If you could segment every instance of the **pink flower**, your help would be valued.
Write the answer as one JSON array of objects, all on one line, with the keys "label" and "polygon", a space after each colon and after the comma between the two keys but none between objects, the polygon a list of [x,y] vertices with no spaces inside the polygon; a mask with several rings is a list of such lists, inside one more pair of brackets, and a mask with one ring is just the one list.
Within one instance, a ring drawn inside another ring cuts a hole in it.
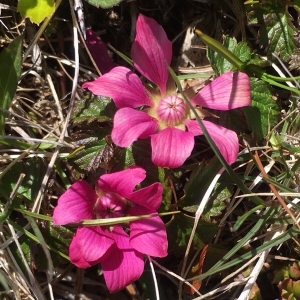
[{"label": "pink flower", "polygon": [[[140,138],[151,137],[152,157],[153,163],[159,166],[173,168],[181,166],[190,155],[194,145],[194,137],[203,133],[192,112],[181,95],[176,92],[175,84],[170,81],[167,65],[171,63],[172,51],[172,45],[162,27],[154,20],[140,14],[137,19],[135,40],[132,46],[131,54],[135,68],[146,78],[157,86],[158,90],[151,85],[143,84],[139,77],[129,69],[124,67],[116,67],[108,73],[92,82],[85,83],[82,87],[87,88],[95,94],[111,97],[119,109],[115,115],[112,133],[112,139],[117,146],[127,147]],[[250,81],[248,76],[241,72],[227,72],[217,78],[198,92],[193,92],[190,102],[200,111],[201,106],[221,110],[227,110],[250,105]],[[229,165],[235,162],[238,154],[238,139],[236,133],[223,127],[208,121],[203,121],[204,125]],[[192,91],[188,90],[185,95],[190,95]]]},{"label": "pink flower", "polygon": [[[164,222],[157,216],[150,218],[129,222],[129,235],[128,229],[124,230],[120,224],[108,228],[99,226],[87,227],[82,226],[78,228],[71,242],[69,249],[69,256],[72,263],[80,268],[87,268],[100,262],[108,289],[112,292],[120,290],[140,277],[144,268],[143,254],[151,256],[162,257],[166,256],[168,244]],[[121,171],[100,176],[95,191],[86,181],[79,181],[70,186],[59,199],[53,215],[53,220],[56,225],[63,225],[89,219],[108,218],[145,215],[155,213],[161,204],[163,187],[160,183],[155,183],[147,187],[134,191],[135,186],[145,179],[145,169],[135,167]]]},{"label": "pink flower", "polygon": [[90,29],[89,29],[87,30],[86,31],[86,44],[97,66],[101,72],[103,74],[108,72],[115,66],[110,57],[108,54],[108,51],[105,43]]}]

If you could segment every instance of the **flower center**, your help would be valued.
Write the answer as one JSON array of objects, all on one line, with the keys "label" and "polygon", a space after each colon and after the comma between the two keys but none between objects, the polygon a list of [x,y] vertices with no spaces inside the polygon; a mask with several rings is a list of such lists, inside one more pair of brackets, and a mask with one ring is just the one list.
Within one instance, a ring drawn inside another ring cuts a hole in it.
[{"label": "flower center", "polygon": [[162,122],[166,123],[168,125],[176,125],[180,124],[183,118],[185,117],[186,113],[186,106],[183,100],[175,95],[169,95],[159,101],[156,111],[158,116]]},{"label": "flower center", "polygon": [[96,203],[94,208],[95,208],[96,215],[100,218],[115,218],[125,216],[127,211],[127,203],[126,199],[123,198],[117,194],[113,193],[105,193],[105,194],[99,197]]}]

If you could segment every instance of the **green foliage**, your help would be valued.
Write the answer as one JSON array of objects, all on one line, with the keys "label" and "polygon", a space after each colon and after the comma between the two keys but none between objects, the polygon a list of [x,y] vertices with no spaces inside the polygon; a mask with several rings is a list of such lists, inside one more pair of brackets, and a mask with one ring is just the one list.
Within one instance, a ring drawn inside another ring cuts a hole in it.
[{"label": "green foliage", "polygon": [[[257,55],[253,54],[253,50],[250,48],[246,42],[241,42],[237,43],[237,40],[228,36],[225,36],[223,42],[223,46],[226,48],[236,57],[242,62],[244,63],[257,65],[261,65],[265,64]],[[207,52],[207,56],[212,66],[218,74],[222,74],[228,71],[236,69],[224,56],[217,52],[212,49],[213,48],[208,47]]]},{"label": "green foliage", "polygon": [[[128,148],[117,147],[111,140],[112,121],[117,110],[110,98],[91,94],[78,88],[80,99],[75,101],[66,139],[76,148],[62,161],[68,148],[62,148],[52,172],[54,184],[48,186],[44,192],[54,196],[41,203],[39,214],[30,214],[29,208],[41,187],[43,176],[54,146],[46,143],[34,148],[30,154],[40,150],[47,151],[45,158],[25,158],[14,165],[3,175],[0,181],[0,224],[3,228],[3,235],[6,240],[13,237],[7,229],[7,223],[23,234],[19,239],[25,258],[30,265],[37,284],[46,280],[39,271],[51,271],[50,264],[57,265],[68,262],[68,246],[76,229],[53,225],[49,216],[59,194],[58,188],[69,185],[80,171],[91,183],[100,173],[120,171],[133,166],[145,168],[147,177],[137,188],[141,188],[160,181],[164,190],[162,203],[159,212],[169,212],[178,208],[181,213],[161,217],[167,225],[169,248],[169,256],[161,261],[166,268],[178,270],[192,233],[195,220],[194,216],[209,186],[222,167],[222,158],[212,157],[212,152],[208,151],[200,163],[198,157],[204,137],[196,137],[196,146],[188,162],[176,170],[160,168],[152,164],[150,138],[136,141]],[[299,143],[295,142],[299,132],[298,99],[291,94],[300,92],[285,84],[289,79],[271,75],[271,64],[260,58],[276,53],[286,62],[292,57],[290,68],[300,69],[298,37],[294,37],[300,12],[300,1],[274,0],[225,1],[211,0],[217,26],[205,36],[200,30],[196,33],[208,47],[207,54],[211,64],[217,74],[239,70],[248,74],[251,78],[252,106],[218,114],[218,124],[248,136],[250,130],[256,142],[266,141],[266,136],[272,128],[278,124],[280,106],[292,113],[283,121],[280,138],[274,134],[269,141],[272,148],[258,154],[264,166],[272,159],[276,159],[276,165],[269,171],[269,181],[281,192],[293,192],[299,181]],[[241,155],[233,167],[223,163],[225,170],[215,186],[198,224],[188,259],[205,245],[209,245],[202,261],[195,263],[202,268],[195,275],[200,280],[212,276],[209,284],[201,288],[208,291],[224,274],[232,272],[255,255],[290,240],[289,254],[293,252],[292,241],[300,234],[290,217],[278,206],[269,205],[269,198],[248,197],[238,204],[238,194],[229,219],[220,227],[219,221],[226,212],[226,200],[232,197],[232,190],[245,194],[265,192],[266,182],[259,183],[253,191],[252,183],[260,171],[252,159],[251,152]],[[56,56],[51,55],[51,59],[45,58],[42,68],[47,65],[49,72],[38,72],[38,80],[33,80],[36,70],[29,59],[24,59],[24,70],[21,84],[23,97],[18,108],[12,106],[15,125],[5,124],[5,112],[0,111],[0,135],[11,134],[41,138],[50,131],[59,137],[62,127],[54,127],[36,114],[29,111],[28,103],[34,103],[36,95],[52,98],[47,81],[43,77],[48,74],[55,79],[55,74],[64,72],[54,61]],[[127,9],[121,12],[90,9],[88,3],[96,7],[109,8],[118,4],[123,0],[86,0],[85,16],[91,16],[88,26],[106,31],[105,38],[119,49],[120,58],[126,56],[120,52],[128,53],[134,28]],[[0,106],[4,111],[10,108],[21,72],[22,51],[22,36],[0,52]],[[168,23],[164,17],[167,7],[163,3],[157,11],[157,1],[148,1],[143,8],[165,28],[169,38],[175,37],[180,26],[186,23],[186,16],[191,15],[190,21],[196,17],[187,7],[194,1],[179,1],[173,6],[177,9],[186,6],[181,21],[174,27],[168,28],[176,15],[171,6]],[[275,275],[274,281],[282,293],[282,298],[299,299],[300,273],[297,263]],[[18,11],[25,17],[36,23],[42,22],[44,18],[51,16],[55,8],[55,0],[19,0]],[[61,28],[57,31],[51,25],[48,32],[43,32],[43,37],[50,37],[46,43],[41,43],[44,53],[56,52]],[[270,240],[263,234],[272,224],[289,225],[282,235]],[[174,288],[176,296],[169,296],[164,274],[159,273],[158,284],[162,299],[172,299],[179,296]],[[155,297],[153,285],[149,283],[148,268],[140,281],[146,297]],[[27,275],[24,263],[15,242],[8,246],[22,271]],[[13,201],[9,199],[21,174],[26,174],[18,189]],[[63,97],[61,88],[64,80],[53,80],[59,98]],[[13,141],[8,146],[27,149],[32,145]],[[224,33],[222,44],[209,37],[216,32]],[[261,299],[258,289],[253,289],[249,299]],[[92,24],[95,10],[101,17],[101,24]],[[29,128],[28,124],[39,121],[43,128]],[[45,244],[51,251],[51,260],[47,261],[45,254]],[[84,69],[80,69],[79,82],[86,77]],[[11,27],[8,35],[3,28],[4,37],[17,33]],[[64,36],[68,46],[72,44],[66,30]],[[223,295],[229,299],[239,289]],[[292,210],[296,215],[300,206],[293,205]],[[14,149],[1,147],[3,151],[13,153]],[[65,116],[68,109],[62,104],[62,111]],[[45,89],[37,90],[41,80]],[[57,17],[52,25],[62,24]],[[289,203],[294,197],[286,196],[285,200]],[[86,275],[97,276],[91,269]],[[37,220],[28,224],[29,216]],[[84,221],[82,226],[95,224]],[[207,137],[210,150],[214,148]],[[151,11],[161,12],[156,17]],[[202,8],[208,4],[197,3]],[[179,39],[175,47],[179,49]],[[121,59],[116,59],[118,66]],[[282,93],[281,89],[290,90]],[[65,90],[69,91],[68,83]]]},{"label": "green foliage", "polygon": [[280,285],[279,283],[279,288],[281,291],[281,295],[282,299],[291,300],[296,300],[300,298],[300,280],[296,281],[294,281],[291,279],[285,279]]},{"label": "green foliage", "polygon": [[[176,255],[184,254],[189,238],[190,238],[194,221],[194,218],[188,216],[183,214],[176,214],[170,223],[167,227],[168,236],[169,244],[169,251],[174,251]],[[202,220],[200,220],[197,227],[196,232],[193,239],[193,246],[197,249],[201,249],[205,244],[209,243],[217,231],[218,229],[218,225]]]},{"label": "green foliage", "polygon": [[116,163],[114,167],[113,166],[113,171],[118,171],[136,165],[141,167],[145,169],[147,173],[147,181],[145,181],[145,185],[150,184],[158,180],[159,176],[159,168],[152,163],[151,158],[151,147],[149,139],[142,139],[144,140],[139,140],[135,142],[129,147],[120,149],[116,158]]},{"label": "green foliage", "polygon": [[79,137],[75,143],[78,146],[68,157],[71,163],[75,163],[81,170],[91,171],[96,169],[99,167],[108,168],[109,165],[114,154],[114,147],[108,135],[109,131],[107,128],[99,128],[99,130],[92,130],[84,132],[84,134]]},{"label": "green foliage", "polygon": [[75,163],[80,169],[88,171],[95,170],[100,167],[107,169],[112,167],[112,159],[115,154],[115,147],[113,144],[109,135],[111,131],[110,126],[103,126],[103,123],[110,122],[116,110],[113,102],[108,97],[96,96],[90,93],[87,95],[82,97],[80,100],[76,101],[74,109],[72,113],[72,120],[74,125],[78,126],[79,130],[75,130],[72,137],[75,141],[75,145],[78,146],[68,157],[71,163]]},{"label": "green foliage", "polygon": [[295,37],[296,29],[292,23],[293,19],[289,13],[286,6],[282,5],[282,1],[274,1],[268,0],[261,4],[254,4],[253,9],[249,12],[248,16],[249,16],[251,25],[259,25],[259,32],[257,42],[262,46],[267,48],[268,55],[275,53],[280,56],[283,61],[287,61],[290,57],[294,50],[296,46]]},{"label": "green foliage", "polygon": [[211,221],[211,218],[219,216],[223,213],[224,210],[227,206],[225,202],[228,198],[229,200],[232,195],[232,194],[227,187],[223,188],[222,189],[220,185],[215,186],[215,190],[212,194],[211,200],[209,202],[204,211],[203,215],[203,219],[207,221]]},{"label": "green foliage", "polygon": [[[69,229],[65,227],[59,226],[54,226],[47,222],[43,222],[42,226],[40,226],[44,238],[46,242],[49,249],[51,250],[53,265],[57,266],[61,263],[66,263],[67,259],[66,258],[68,254],[68,246],[72,237],[74,232]],[[19,239],[22,251],[27,263],[30,265],[34,265],[38,271],[42,271],[47,270],[47,259],[43,250],[39,243],[39,241],[35,235],[31,232],[27,232],[27,235],[23,234]],[[23,260],[19,251],[14,243],[10,247],[10,248],[24,273],[26,274],[26,269]],[[20,229],[18,224],[16,229]]]},{"label": "green foliage", "polygon": [[16,184],[21,174],[25,174],[24,180],[21,183],[17,190],[17,196],[22,199],[26,199],[31,202],[34,201],[41,186],[41,183],[44,175],[45,169],[45,165],[43,159],[36,157],[32,157],[34,158],[29,158],[25,161],[19,162],[12,166],[0,181],[0,196],[6,198],[10,195]]},{"label": "green foliage", "polygon": [[97,7],[106,8],[110,8],[114,6],[119,4],[122,0],[85,0],[92,5],[93,5]]},{"label": "green foliage", "polygon": [[[15,94],[19,77],[21,73],[21,65],[22,57],[21,53],[22,47],[22,36],[20,36],[12,41],[7,48],[1,52],[0,57],[0,70],[1,68],[0,77],[0,108],[6,110],[9,108]],[[4,134],[5,117],[6,113],[2,110],[0,110],[0,135]]]},{"label": "green foliage", "polygon": [[114,103],[107,97],[100,96],[96,96],[90,93],[88,95],[83,97],[79,100],[76,101],[74,109],[72,113],[72,120],[74,124],[97,122],[104,122],[111,121],[116,110]]},{"label": "green foliage", "polygon": [[[242,62],[246,62],[250,60],[251,56],[251,50],[244,41],[238,44],[235,38],[231,38],[227,36],[224,37],[223,45],[230,51],[238,57]],[[210,48],[208,48],[207,51],[207,55],[213,68],[216,69],[216,70],[218,74],[222,74],[234,68],[232,64],[222,56]]]},{"label": "green foliage", "polygon": [[277,124],[279,114],[279,110],[278,106],[276,102],[273,98],[268,84],[261,80],[255,78],[251,78],[251,94],[252,102],[251,107],[244,108],[248,124],[254,136],[257,140],[261,140],[269,131],[270,128]]},{"label": "green foliage", "polygon": [[[52,250],[51,255],[52,253],[53,266],[57,266],[61,263],[65,263],[68,261],[61,254],[61,253],[68,257],[68,247],[72,238],[74,234],[74,230],[71,230],[66,227],[62,226],[53,226],[50,222],[45,222],[43,227],[41,227],[41,231],[49,249]],[[47,269],[47,261],[44,253],[41,249],[36,257],[36,263],[37,267],[40,271]],[[43,253],[42,255],[39,254]]]},{"label": "green foliage", "polygon": [[29,18],[31,22],[38,24],[42,22],[46,17],[50,17],[53,13],[55,9],[55,4],[54,0],[19,0],[17,8],[18,13],[19,11],[23,18]]},{"label": "green foliage", "polygon": [[213,158],[208,165],[205,162],[199,165],[197,169],[193,171],[188,182],[187,183],[184,188],[184,195],[179,201],[178,205],[182,207],[186,207],[195,205],[199,205],[199,203],[204,195],[208,187],[213,179],[221,168],[221,165],[217,158]]}]

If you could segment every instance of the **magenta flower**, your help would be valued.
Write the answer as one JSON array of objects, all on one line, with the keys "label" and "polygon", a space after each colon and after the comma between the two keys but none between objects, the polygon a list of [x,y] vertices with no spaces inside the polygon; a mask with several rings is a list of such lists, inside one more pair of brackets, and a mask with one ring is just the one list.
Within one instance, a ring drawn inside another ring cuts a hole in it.
[{"label": "magenta flower", "polygon": [[[79,268],[87,268],[98,263],[102,266],[103,274],[109,291],[114,292],[120,290],[140,277],[144,268],[143,254],[158,257],[166,257],[168,245],[165,226],[162,220],[157,216],[130,222],[128,228],[124,230],[121,225],[106,227],[95,226],[91,227],[79,227],[72,240],[69,249],[70,261]],[[162,201],[162,186],[159,182],[134,191],[135,186],[143,181],[146,176],[143,168],[135,167],[118,172],[102,175],[97,182],[95,190],[85,181],[79,181],[70,186],[59,199],[53,215],[53,220],[56,225],[64,225],[70,223],[76,223],[88,219],[110,218],[128,216],[136,216],[156,213]]]},{"label": "magenta flower", "polygon": [[[172,51],[172,45],[162,27],[154,20],[140,14],[137,19],[135,40],[132,46],[131,54],[135,68],[146,78],[157,86],[158,90],[153,88],[153,85],[143,84],[139,77],[129,69],[124,67],[116,67],[106,74],[91,82],[86,83],[82,86],[97,95],[102,95],[111,97],[119,110],[115,114],[113,123],[112,138],[115,144],[121,147],[128,147],[137,139],[150,137],[151,141],[153,163],[159,166],[173,168],[181,166],[190,155],[194,145],[194,137],[203,133],[193,114],[181,95],[177,94],[174,81],[171,85],[167,65],[171,63]],[[250,84],[249,77],[243,72],[226,72],[198,92],[194,92],[190,98],[191,102],[199,112],[202,106],[213,109],[227,110],[250,105]],[[204,125],[229,165],[235,162],[238,154],[238,139],[236,133],[223,127],[208,121],[203,121]],[[185,95],[190,96],[190,88]]]},{"label": "magenta flower", "polygon": [[101,72],[103,74],[108,72],[115,66],[110,57],[108,54],[108,51],[105,43],[101,40],[99,36],[97,36],[91,29],[87,29],[89,30],[86,30],[86,44],[97,66]]}]

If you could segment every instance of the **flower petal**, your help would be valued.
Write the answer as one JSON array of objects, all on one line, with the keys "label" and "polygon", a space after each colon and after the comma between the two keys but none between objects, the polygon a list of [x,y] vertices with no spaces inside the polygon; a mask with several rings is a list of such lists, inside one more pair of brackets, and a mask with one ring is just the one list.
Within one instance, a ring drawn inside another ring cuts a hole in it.
[{"label": "flower petal", "polygon": [[135,68],[144,76],[158,86],[162,94],[165,94],[167,81],[169,73],[166,64],[170,65],[172,54],[172,43],[168,39],[166,34],[162,27],[154,20],[143,15],[139,14],[136,24],[136,37],[131,49],[131,56],[133,60]]},{"label": "flower petal", "polygon": [[228,110],[250,105],[251,101],[250,92],[250,79],[248,75],[242,72],[226,72],[217,78],[207,85],[201,90],[192,98],[190,100],[193,105],[197,105],[213,109],[220,110]]},{"label": "flower petal", "polygon": [[151,100],[148,96],[139,77],[135,74],[129,69],[124,67],[115,67],[114,69],[93,81],[84,83],[82,86],[84,88],[88,88],[93,94],[98,95],[107,96],[112,98],[118,108],[129,107],[134,108],[145,105],[150,106],[153,104]]},{"label": "flower petal", "polygon": [[165,167],[174,168],[181,166],[188,157],[189,157],[194,146],[194,139],[193,134],[178,129],[173,127],[167,127],[161,131],[156,134],[151,135],[152,157],[152,162],[156,165],[161,167]]},{"label": "flower petal", "polygon": [[162,187],[161,183],[156,182],[151,185],[133,192],[132,194],[127,196],[127,199],[135,203],[151,210],[155,211],[160,207],[162,200],[163,187]]},{"label": "flower petal", "polygon": [[97,66],[102,73],[103,74],[109,72],[114,66],[114,64],[108,54],[108,51],[105,43],[90,29],[89,29],[87,30],[86,31],[86,44]]},{"label": "flower petal", "polygon": [[53,222],[57,225],[64,225],[68,223],[72,223],[79,222],[85,219],[90,219],[94,218],[93,207],[96,201],[97,196],[94,189],[85,181],[78,181],[70,186],[60,197],[58,200],[58,203],[54,210],[53,215]]},{"label": "flower petal", "polygon": [[123,197],[128,198],[126,197],[132,193],[137,184],[141,183],[146,177],[146,171],[139,167],[133,167],[122,171],[116,172],[109,174],[105,174],[100,177],[97,183],[99,188],[104,192],[109,192],[116,193]]},{"label": "flower petal", "polygon": [[129,243],[129,237],[120,226],[114,226],[112,234],[114,237],[117,247],[113,247],[110,251],[109,255],[101,264],[103,270],[103,274],[108,288],[110,292],[114,292],[118,291],[122,289],[139,278],[142,274],[144,269],[144,263],[143,259],[142,254],[133,249]]},{"label": "flower petal", "polygon": [[127,147],[135,141],[140,138],[146,138],[157,131],[158,125],[157,120],[146,113],[142,111],[138,111],[131,108],[122,108],[115,113],[114,120],[113,128],[111,136],[113,141],[116,145],[122,147]]},{"label": "flower petal", "polygon": [[70,261],[75,265],[80,268],[87,268],[98,263],[106,257],[107,253],[111,251],[111,247],[115,244],[115,242],[112,236],[108,231],[103,229],[99,227],[81,227],[77,229],[77,230],[71,242],[69,249],[69,253]]},{"label": "flower petal", "polygon": [[[239,149],[238,139],[237,135],[234,131],[227,129],[223,126],[217,125],[211,122],[203,120],[203,123],[211,137],[214,141],[220,152],[229,165],[235,162],[237,158]],[[185,124],[190,132],[195,135],[202,135],[203,133],[197,121],[193,120],[189,120],[185,122]]]},{"label": "flower petal", "polygon": [[[158,257],[164,257],[167,255],[168,243],[166,231],[166,228],[162,220],[158,216],[145,219],[141,219],[130,223],[130,244],[133,248],[142,253],[148,255]],[[152,212],[144,208],[136,206],[138,207],[132,207],[129,212],[130,215],[138,215],[151,214]]]}]

